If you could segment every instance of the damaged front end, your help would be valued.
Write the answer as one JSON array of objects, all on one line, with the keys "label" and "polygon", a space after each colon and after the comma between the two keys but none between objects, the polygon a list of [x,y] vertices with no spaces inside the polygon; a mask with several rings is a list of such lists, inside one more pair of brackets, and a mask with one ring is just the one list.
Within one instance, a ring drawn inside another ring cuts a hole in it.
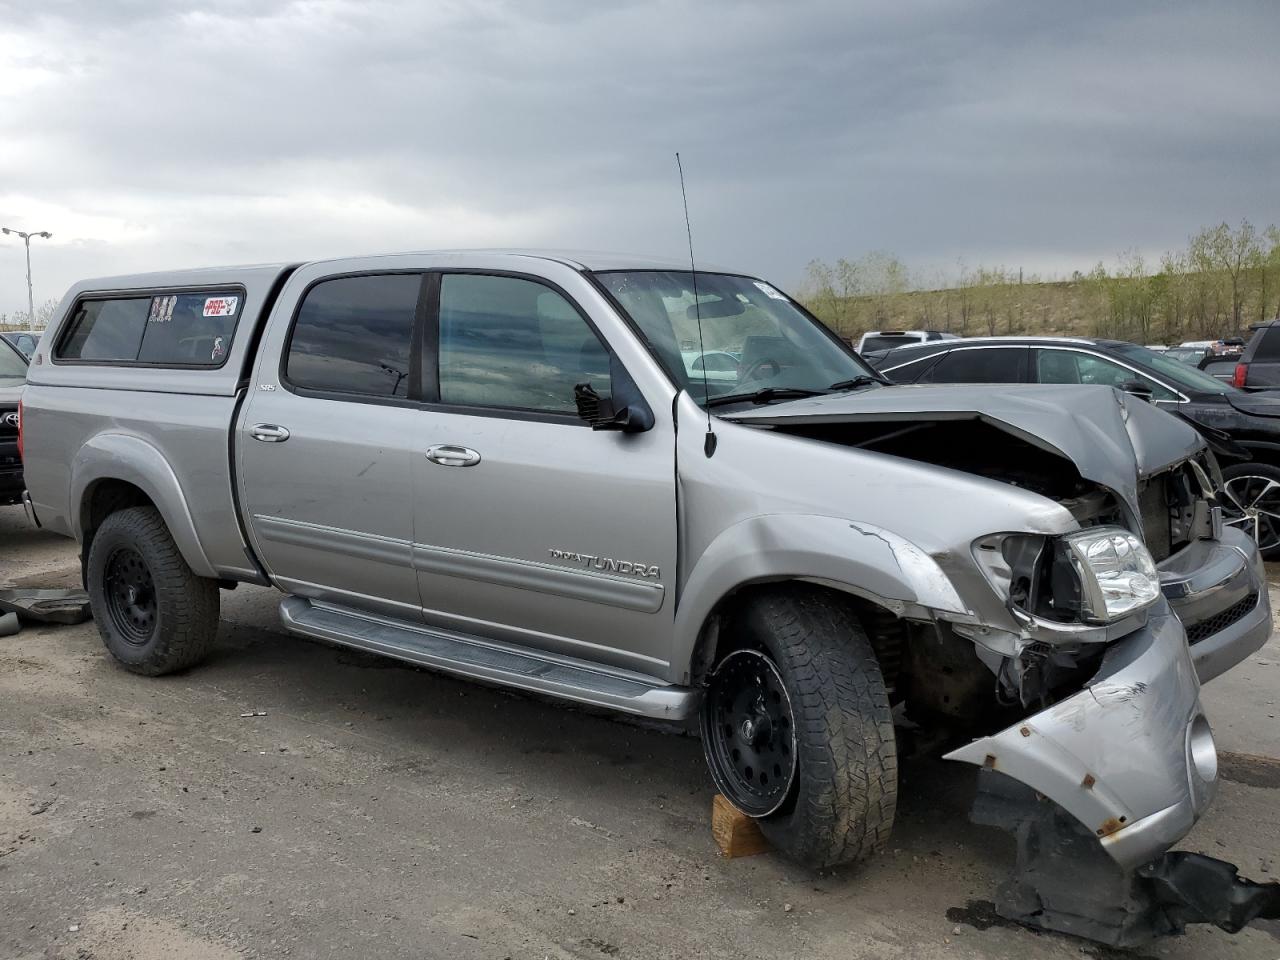
[{"label": "damaged front end", "polygon": [[869,396],[814,398],[733,418],[784,433],[939,467],[940,489],[951,471],[987,478],[1053,502],[1056,519],[1026,513],[1010,499],[1011,526],[962,541],[963,516],[949,529],[898,526],[952,584],[967,611],[906,609],[901,652],[876,648],[883,661],[905,664],[888,678],[914,721],[926,714],[976,738],[945,756],[981,768],[975,820],[1014,831],[1019,841],[1018,870],[1001,891],[997,909],[1011,919],[1119,945],[1138,943],[1198,921],[1230,928],[1277,910],[1275,889],[1239,879],[1230,865],[1188,854],[1167,853],[1191,828],[1214,796],[1218,776],[1216,747],[1199,699],[1200,683],[1255,651],[1270,632],[1270,609],[1257,551],[1224,532],[1215,499],[1217,468],[1201,437],[1169,415],[1111,390],[904,388],[877,390]]}]

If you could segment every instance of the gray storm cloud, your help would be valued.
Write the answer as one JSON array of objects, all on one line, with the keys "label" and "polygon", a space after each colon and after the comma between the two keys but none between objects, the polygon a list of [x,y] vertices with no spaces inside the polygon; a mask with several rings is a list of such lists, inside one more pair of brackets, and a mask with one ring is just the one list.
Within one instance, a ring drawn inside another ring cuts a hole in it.
[{"label": "gray storm cloud", "polygon": [[[1044,272],[1068,272],[1131,247],[1153,251],[1180,246],[1192,229],[1222,220],[1280,221],[1280,134],[1274,96],[1280,80],[1280,11],[1268,3],[1131,5],[938,2],[890,5],[790,2],[617,3],[527,2],[50,2],[0,5],[0,223],[56,233],[35,251],[37,302],[84,276],[185,265],[453,246],[565,246],[680,254],[684,235],[672,153],[684,156],[699,255],[796,285],[807,261],[888,248],[912,264],[998,262]],[[0,242],[0,312],[26,306],[21,247]]]}]

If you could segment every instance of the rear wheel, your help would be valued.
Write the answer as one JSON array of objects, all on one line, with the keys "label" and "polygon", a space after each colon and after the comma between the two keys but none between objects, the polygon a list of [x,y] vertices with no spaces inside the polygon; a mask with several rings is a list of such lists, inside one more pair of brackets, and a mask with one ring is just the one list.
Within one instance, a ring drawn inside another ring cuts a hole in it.
[{"label": "rear wheel", "polygon": [[1258,462],[1244,462],[1224,469],[1223,505],[1224,523],[1239,527],[1255,540],[1264,558],[1269,560],[1280,559],[1280,468]]},{"label": "rear wheel", "polygon": [[219,609],[218,583],[195,575],[183,558],[158,511],[151,507],[133,507],[109,515],[93,537],[87,564],[87,582],[94,617],[105,646],[116,660],[133,672],[152,676],[173,672],[193,665],[205,656],[216,637]]},{"label": "rear wheel", "polygon": [[897,778],[896,749],[890,708],[879,666],[859,622],[845,605],[817,588],[791,586],[751,595],[726,628],[735,645],[718,662],[709,681],[701,715],[704,749],[716,787],[742,812],[758,819],[763,832],[776,847],[800,862],[816,867],[855,861],[878,851],[888,840],[896,808]]}]

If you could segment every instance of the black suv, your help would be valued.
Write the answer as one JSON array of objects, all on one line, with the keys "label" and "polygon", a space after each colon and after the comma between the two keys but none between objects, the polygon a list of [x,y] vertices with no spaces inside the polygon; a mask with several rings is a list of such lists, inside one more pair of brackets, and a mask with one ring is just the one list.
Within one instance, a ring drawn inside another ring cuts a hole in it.
[{"label": "black suv", "polygon": [[1233,386],[1248,391],[1272,389],[1280,389],[1280,318],[1251,326],[1253,333],[1242,354],[1238,357],[1232,373],[1231,382]]},{"label": "black suv", "polygon": [[[1128,342],[1081,338],[1023,337],[981,337],[929,343],[865,354],[864,358],[882,374],[899,383],[1075,383],[1113,386],[1149,399],[1153,404],[1187,418],[1213,441],[1224,475],[1223,505],[1226,522],[1243,526],[1255,538],[1267,559],[1280,558],[1280,396],[1244,392],[1187,364]],[[1224,432],[1234,444],[1220,443]],[[1274,336],[1280,344],[1279,325]]]},{"label": "black suv", "polygon": [[26,377],[28,362],[22,354],[4,339],[0,337],[0,505],[15,503],[20,501],[23,488],[23,471],[18,446],[18,416],[19,400]]}]

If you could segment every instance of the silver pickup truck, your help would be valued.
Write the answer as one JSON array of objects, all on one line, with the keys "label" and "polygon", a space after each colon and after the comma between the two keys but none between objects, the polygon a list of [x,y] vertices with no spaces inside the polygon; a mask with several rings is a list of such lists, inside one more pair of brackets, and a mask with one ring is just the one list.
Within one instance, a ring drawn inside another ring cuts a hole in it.
[{"label": "silver pickup truck", "polygon": [[[1271,614],[1260,560],[1251,540],[1221,523],[1216,462],[1202,438],[1181,420],[1108,387],[891,386],[785,293],[754,277],[626,257],[462,251],[164,273],[79,282],[67,295],[31,364],[22,417],[29,512],[34,522],[80,541],[86,585],[106,648],[125,668],[153,676],[193,666],[217,633],[219,590],[244,582],[277,586],[286,630],[485,681],[647,717],[698,720],[716,787],[786,853],[810,866],[852,861],[883,847],[894,821],[897,781],[895,714],[953,737],[949,758],[994,771],[1052,801],[1123,871],[1150,862],[1189,830],[1214,793],[1218,762],[1198,688],[1266,641]],[[717,375],[699,377],[687,354],[717,354]]]}]

